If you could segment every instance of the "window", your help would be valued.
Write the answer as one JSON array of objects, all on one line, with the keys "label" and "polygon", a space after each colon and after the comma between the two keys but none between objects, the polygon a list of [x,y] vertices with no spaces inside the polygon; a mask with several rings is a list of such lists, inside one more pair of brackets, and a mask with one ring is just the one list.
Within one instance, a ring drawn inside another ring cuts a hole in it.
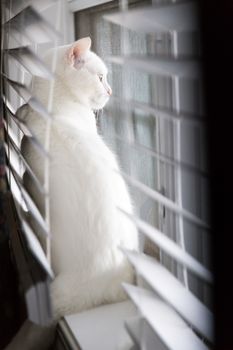
[{"label": "window", "polygon": [[[45,117],[45,124],[49,122],[48,113],[46,109],[36,97],[32,95],[31,80],[32,74],[50,80],[53,73],[47,68],[37,52],[38,46],[43,50],[43,45],[50,42],[50,46],[58,44],[58,31],[39,13],[52,4],[46,1],[42,5],[35,2],[33,8],[29,2],[11,2],[2,5],[1,21],[3,25],[2,44],[3,50],[1,54],[3,63],[1,67],[1,101],[3,109],[3,121],[5,132],[6,173],[8,182],[8,186],[14,198],[14,203],[8,198],[8,210],[11,214],[10,240],[12,241],[12,248],[18,269],[21,286],[25,295],[25,301],[27,308],[28,318],[37,324],[47,324],[51,319],[52,312],[49,294],[50,281],[53,275],[48,256],[43,250],[37,237],[29,226],[30,214],[43,229],[45,233],[49,233],[48,220],[42,216],[30,194],[24,186],[23,177],[25,172],[31,178],[37,189],[42,192],[46,201],[46,184],[39,180],[34,169],[29,164],[22,154],[20,148],[22,137],[27,138],[39,151],[42,155],[42,160],[48,163],[48,153],[45,145],[41,144],[33,132],[16,113],[25,104]],[[56,6],[58,18],[62,3]],[[49,247],[49,238],[47,242]]]},{"label": "window", "polygon": [[[91,35],[93,43],[93,50],[107,61],[113,95],[103,112],[97,115],[99,132],[117,155],[120,161],[122,174],[128,184],[135,206],[135,214],[131,218],[136,224],[140,232],[141,253],[126,252],[127,257],[137,272],[137,286],[128,285],[124,286],[137,311],[133,308],[132,303],[121,305],[111,305],[87,312],[85,318],[81,314],[66,317],[59,326],[61,332],[70,327],[74,334],[77,329],[76,341],[72,338],[71,343],[90,340],[85,337],[86,327],[94,327],[102,317],[108,325],[112,340],[126,319],[126,328],[132,339],[129,344],[148,349],[154,349],[155,344],[161,349],[174,348],[179,339],[184,349],[206,349],[213,341],[212,325],[213,319],[212,306],[211,239],[209,224],[210,220],[209,207],[209,179],[206,149],[205,112],[203,88],[199,67],[199,62],[202,54],[198,28],[195,2],[187,1],[160,1],[134,0],[126,2],[110,1],[95,1],[91,2],[69,1],[69,7],[74,13],[75,39]],[[14,112],[23,102],[17,95],[12,98],[7,90],[8,100],[17,104],[9,112],[8,134],[12,133],[19,141],[22,136],[14,116]],[[30,198],[24,193],[23,197],[26,206],[40,222],[41,218]],[[67,33],[64,42],[72,38],[72,28],[64,24],[68,14],[64,11],[63,31]],[[16,188],[20,186],[19,197],[23,192],[18,175],[9,169]],[[45,257],[38,256],[39,248],[34,249],[48,274],[51,272]],[[27,92],[20,85],[7,81],[23,97]],[[23,82],[29,77],[20,69],[15,73],[21,75],[16,79]],[[8,157],[13,159],[12,153],[18,153],[17,146],[12,141],[12,152],[8,152]],[[103,324],[92,338],[97,339],[107,326]],[[31,234],[25,220],[23,226],[28,239]],[[47,18],[51,18],[51,8],[47,13]],[[172,337],[177,327],[176,338]],[[129,314],[135,318],[128,319]],[[178,330],[185,329],[184,333]]]},{"label": "window", "polygon": [[[119,157],[123,173],[128,184],[135,204],[135,213],[142,220],[159,230],[204,266],[211,271],[211,234],[207,226],[210,221],[209,204],[209,182],[206,141],[204,95],[202,81],[197,70],[202,53],[197,21],[197,9],[194,3],[173,4],[169,1],[152,2],[148,1],[129,1],[125,16],[120,14],[118,1],[112,2],[78,11],[75,15],[76,38],[90,35],[93,40],[95,52],[107,59],[113,92],[113,96],[100,117],[99,129],[105,139]],[[212,287],[197,276],[178,259],[146,239],[142,244],[144,252],[157,258],[180,282],[208,308],[213,309]],[[184,21],[184,31],[179,31],[164,25],[167,15],[175,27],[177,18]],[[145,279],[145,272],[132,257],[131,262]],[[156,278],[155,274],[149,278],[150,282]],[[187,22],[183,19],[187,15]],[[160,23],[162,17],[164,23]],[[150,20],[154,22],[154,27]]]},{"label": "window", "polygon": [[[111,84],[113,88],[113,97],[104,110],[99,122],[100,131],[119,157],[124,172],[175,202],[180,202],[184,208],[204,220],[209,221],[208,204],[208,181],[205,140],[205,129],[199,119],[204,115],[203,94],[200,83],[195,79],[185,77],[179,81],[179,96],[175,96],[177,80],[168,74],[152,74],[143,69],[132,66],[133,62],[123,65],[114,63],[114,57],[123,55],[123,36],[126,43],[126,54],[135,57],[147,56],[152,59],[156,56],[161,57],[175,57],[173,36],[166,31],[152,34],[146,34],[130,29],[123,29],[116,21],[110,22],[104,18],[105,14],[110,14],[118,9],[118,1],[108,4],[97,6],[75,13],[76,33],[76,38],[91,35],[96,52],[103,57],[113,56],[108,63]],[[137,212],[143,220],[163,231],[175,241],[180,241],[190,253],[210,266],[210,255],[206,250],[210,243],[210,237],[208,233],[184,220],[178,220],[176,214],[132,186],[130,186]],[[199,39],[196,32],[181,33],[179,40],[178,53],[179,57],[192,57],[201,55]],[[194,277],[189,275],[187,281],[201,298],[201,293],[210,306],[211,302],[205,291],[199,292],[202,288]],[[176,265],[168,256],[162,255],[163,262],[178,274],[180,278],[184,279],[181,267]],[[132,1],[129,5],[129,10],[151,5],[149,1]],[[175,119],[168,116],[169,112],[184,114],[187,118],[178,124]],[[178,236],[180,230],[185,231],[185,239]],[[160,115],[162,110],[167,116]]]}]

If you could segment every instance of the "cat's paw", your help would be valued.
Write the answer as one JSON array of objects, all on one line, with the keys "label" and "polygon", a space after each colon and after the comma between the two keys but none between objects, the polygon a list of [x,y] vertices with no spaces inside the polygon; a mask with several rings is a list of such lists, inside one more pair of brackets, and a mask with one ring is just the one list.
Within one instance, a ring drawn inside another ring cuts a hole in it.
[{"label": "cat's paw", "polygon": [[57,320],[66,315],[71,314],[82,311],[86,309],[90,308],[90,302],[86,296],[87,292],[85,285],[77,282],[77,278],[75,274],[62,274],[57,276],[51,285],[51,296],[53,309],[54,319]]},{"label": "cat's paw", "polygon": [[68,313],[69,310],[66,310],[69,308],[70,300],[68,292],[69,290],[69,278],[65,275],[60,275],[56,277],[56,279],[52,282],[51,287],[51,295],[53,311],[53,316],[56,321]]}]

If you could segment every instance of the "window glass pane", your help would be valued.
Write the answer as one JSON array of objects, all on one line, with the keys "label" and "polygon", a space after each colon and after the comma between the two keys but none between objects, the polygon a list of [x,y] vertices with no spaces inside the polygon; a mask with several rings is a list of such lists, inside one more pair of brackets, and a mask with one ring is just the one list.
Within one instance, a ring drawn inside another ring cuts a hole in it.
[{"label": "window glass pane", "polygon": [[[182,57],[186,56],[195,58],[201,55],[200,41],[197,33],[180,33],[175,40],[171,33],[141,34],[121,27],[104,20],[103,15],[118,10],[118,0],[106,4],[77,12],[75,16],[76,32],[76,38],[91,36],[93,43],[93,50],[103,58],[107,64],[109,71],[109,81],[113,91],[113,95],[99,120],[99,131],[111,148],[118,156],[122,170],[149,187],[161,193],[165,196],[201,218],[208,219],[208,181],[199,175],[173,165],[165,160],[158,157],[160,155],[186,163],[202,170],[206,169],[206,158],[204,140],[205,133],[202,128],[184,122],[179,125],[173,120],[160,118],[156,113],[151,114],[142,107],[129,104],[128,100],[167,110],[171,113],[178,110],[194,115],[204,114],[203,93],[201,85],[196,79],[181,79],[177,82],[173,77],[167,77],[156,74],[149,74],[131,67],[114,64],[109,62],[108,57],[127,54],[133,57],[141,57],[146,56],[152,58],[165,57],[174,58],[175,41],[177,43],[178,56]],[[133,186],[129,186],[135,206],[135,212],[143,219],[159,229],[170,238],[180,244],[183,238],[184,248],[200,261],[209,266],[210,255],[206,246],[211,243],[207,233],[184,220],[160,204],[151,199]],[[201,299],[210,304],[209,292],[198,279],[188,273],[188,287]],[[184,283],[184,275],[182,267],[165,254],[160,252],[160,261]],[[150,5],[152,1],[130,1],[129,8]],[[152,2],[156,4],[171,2],[162,0]],[[127,44],[125,49],[122,41],[123,33]],[[157,248],[155,256],[159,257]]]}]

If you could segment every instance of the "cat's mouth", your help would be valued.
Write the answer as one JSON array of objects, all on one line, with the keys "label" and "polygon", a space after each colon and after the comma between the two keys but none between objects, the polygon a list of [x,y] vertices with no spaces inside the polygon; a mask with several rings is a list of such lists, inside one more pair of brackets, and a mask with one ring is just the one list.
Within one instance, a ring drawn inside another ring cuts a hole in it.
[{"label": "cat's mouth", "polygon": [[93,106],[93,109],[99,109],[103,108],[108,101],[110,96],[107,94],[102,94],[97,97],[99,98],[93,98],[91,102]]}]

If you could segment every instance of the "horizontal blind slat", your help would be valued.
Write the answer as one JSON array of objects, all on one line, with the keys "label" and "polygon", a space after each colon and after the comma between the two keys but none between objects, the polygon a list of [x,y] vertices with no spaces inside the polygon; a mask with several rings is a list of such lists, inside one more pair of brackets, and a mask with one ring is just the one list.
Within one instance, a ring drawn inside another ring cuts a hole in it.
[{"label": "horizontal blind slat", "polygon": [[14,176],[12,176],[12,174],[6,166],[6,174],[8,182],[10,183],[11,191],[12,194],[15,202],[15,204],[17,204],[21,207],[23,211],[27,211],[28,210],[26,204],[21,195],[21,193],[19,185],[17,181],[16,181]]},{"label": "horizontal blind slat", "polygon": [[138,316],[136,317],[135,317],[125,321],[125,326],[130,336],[134,342],[139,348],[140,344],[141,334],[143,318],[139,316]]},{"label": "horizontal blind slat", "polygon": [[[43,185],[40,181],[37,176],[32,169],[22,154],[20,150],[14,142],[8,135],[8,137],[9,143],[5,145],[5,150],[8,157],[11,158],[11,156],[9,157],[8,152],[9,147],[10,149],[10,153],[14,152],[18,158],[18,159],[22,161],[23,165],[39,190],[39,191],[45,195],[47,195],[47,194]],[[15,170],[16,170],[14,164],[11,163],[11,161],[9,161]]]},{"label": "horizontal blind slat", "polygon": [[44,252],[35,234],[32,230],[28,224],[25,220],[21,218],[22,228],[23,226],[23,231],[26,237],[28,244],[29,247],[31,251],[35,257],[51,278],[54,278],[54,274],[48,262]]},{"label": "horizontal blind slat", "polygon": [[12,34],[14,38],[19,44],[21,43],[23,47],[28,44],[34,44],[45,43],[50,41],[55,40],[60,37],[60,35],[47,20],[44,19],[32,6],[28,6],[19,13],[6,22],[5,21],[4,28],[5,32],[11,36]]},{"label": "horizontal blind slat", "polygon": [[123,250],[129,260],[135,268],[156,292],[163,299],[169,304],[192,326],[209,341],[213,342],[213,315],[209,309],[203,304],[189,291],[165,268],[156,260],[145,255],[134,252]]},{"label": "horizontal blind slat", "polygon": [[22,194],[29,211],[42,229],[44,234],[48,237],[49,233],[47,225],[45,221],[38,208],[25,188],[22,185],[21,191],[22,189]]},{"label": "horizontal blind slat", "polygon": [[157,335],[145,319],[145,318],[139,316],[137,317],[131,318],[126,320],[125,323],[125,327],[129,334],[132,339],[136,345],[136,349],[134,350],[138,349],[139,350],[143,345],[146,350],[155,350],[156,345],[156,349],[163,350],[167,350],[167,348],[161,341]]},{"label": "horizontal blind slat", "polygon": [[[45,150],[44,146],[40,143],[36,137],[37,136],[30,136],[24,135],[24,138],[28,140],[39,152],[44,158],[50,158],[50,157],[49,153]],[[7,132],[7,142],[9,141],[13,146],[16,151],[19,155],[20,157],[21,152],[18,146],[17,144],[16,146],[16,142],[13,135],[13,132],[10,132],[10,128],[9,125],[6,127],[5,128]]]},{"label": "horizontal blind slat", "polygon": [[58,1],[56,0],[25,0],[21,1],[17,0],[10,0],[12,1],[7,1],[5,2],[5,6],[9,9],[10,9],[13,14],[13,16],[22,11],[27,7],[30,5],[35,9],[38,11],[42,11],[46,8],[56,3]]},{"label": "horizontal blind slat", "polygon": [[106,20],[111,22],[139,32],[148,33],[174,31],[194,31],[198,30],[197,13],[197,5],[193,2],[180,4],[178,3],[169,6],[151,7],[138,9],[110,14],[103,16]]},{"label": "horizontal blind slat", "polygon": [[107,135],[103,134],[105,139],[107,138],[116,140],[121,142],[121,144],[126,144],[126,145],[135,149],[143,152],[148,155],[153,157],[167,165],[171,165],[173,167],[181,167],[181,170],[186,171],[199,176],[207,177],[208,175],[206,172],[199,169],[187,163],[182,162],[161,153],[151,148],[134,141],[122,138],[121,136],[112,132],[111,133]]},{"label": "horizontal blind slat", "polygon": [[110,62],[118,65],[122,65],[127,66],[128,69],[138,69],[150,74],[158,74],[158,75],[171,77],[175,76],[181,78],[199,79],[201,74],[200,66],[197,61],[187,61],[159,59],[146,56],[142,57],[130,56],[111,56],[106,59]]},{"label": "horizontal blind slat", "polygon": [[24,138],[28,140],[39,152],[44,158],[46,158],[50,159],[51,157],[48,151],[46,151],[44,147],[37,139],[38,138],[36,138],[32,136],[24,136]]},{"label": "horizontal blind slat", "polygon": [[145,235],[165,252],[173,258],[178,262],[182,264],[197,276],[202,279],[208,283],[213,284],[213,274],[205,267],[199,262],[170,239],[163,233],[154,227],[142,220],[137,217],[126,212],[120,208],[118,208],[122,215],[125,215],[134,222],[136,226],[139,230],[139,232]]},{"label": "horizontal blind slat", "polygon": [[33,200],[24,186],[22,179],[19,176],[9,164],[8,167],[11,174],[13,175],[19,189],[22,195],[24,201],[23,204],[23,209],[24,207],[24,203],[25,203],[29,211],[32,215],[33,217],[42,229],[45,235],[48,236],[49,234],[46,222],[45,221],[39,210]]},{"label": "horizontal blind slat", "polygon": [[210,228],[209,224],[205,222],[201,219],[197,217],[193,214],[185,209],[181,207],[171,200],[157,191],[152,189],[136,179],[122,171],[115,170],[116,173],[121,174],[122,177],[130,184],[134,187],[140,190],[140,191],[156,201],[157,202],[164,205],[165,206],[170,210],[177,214],[182,216],[183,218],[196,225],[204,229],[209,230]]},{"label": "horizontal blind slat", "polygon": [[[10,79],[5,76],[3,76],[4,79],[23,99],[26,103],[26,105],[28,104],[34,111],[38,112],[39,116],[43,117],[46,121],[49,117],[51,120],[51,116],[47,110],[37,98],[33,96],[32,95],[27,86],[23,84],[16,81],[14,81]],[[6,99],[5,97],[5,101],[6,103]]]},{"label": "horizontal blind slat", "polygon": [[27,318],[32,322],[39,325],[44,326],[50,325],[53,319],[52,317],[51,302],[49,299],[49,284],[46,279],[41,282],[34,281],[33,285],[25,291],[25,299],[27,306]]},{"label": "horizontal blind slat", "polygon": [[53,79],[54,75],[52,73],[41,59],[28,47],[23,47],[19,48],[9,49],[5,50],[5,55],[8,55],[8,61],[10,65],[10,63],[11,58],[12,58],[17,61],[30,73],[35,76],[39,76],[48,80]]},{"label": "horizontal blind slat", "polygon": [[7,125],[7,129],[9,128],[9,124],[7,118],[10,118],[15,123],[17,127],[20,131],[20,134],[22,131],[22,137],[24,133],[25,134],[29,136],[30,135],[31,137],[32,133],[27,129],[29,128],[25,128],[24,120],[20,119],[17,114],[15,114],[6,106],[8,105],[4,105],[5,111],[5,113],[4,117],[6,121]]},{"label": "horizontal blind slat", "polygon": [[126,292],[141,312],[143,317],[147,320],[155,332],[160,338],[162,342],[166,345],[169,350],[207,350],[207,347],[186,324],[174,310],[162,301],[153,293],[147,290],[124,283],[123,286]]},{"label": "horizontal blind slat", "polygon": [[109,107],[116,107],[114,104],[117,103],[117,109],[118,108],[128,111],[128,110],[133,109],[131,110],[137,109],[142,110],[151,114],[152,116],[171,121],[176,120],[187,123],[190,123],[194,125],[200,125],[200,123],[205,123],[206,119],[205,119],[204,115],[193,114],[185,111],[179,111],[167,109],[157,106],[152,105],[138,101],[127,98],[120,98],[113,95],[110,100],[105,109],[109,111]]},{"label": "horizontal blind slat", "polygon": [[17,174],[22,179],[25,168],[24,167],[20,161],[20,160],[17,154],[14,150],[12,146],[9,144],[4,143],[5,152],[6,158],[6,165],[12,167]]},{"label": "horizontal blind slat", "polygon": [[[21,119],[19,115],[21,113],[13,114],[7,107],[6,113],[13,121],[19,130],[22,138],[24,136],[25,138],[30,139],[30,140],[40,152],[44,157],[49,157],[49,153],[45,150],[44,146],[41,144],[33,130],[28,126],[27,122],[23,119]],[[13,136],[14,132],[10,129],[12,129],[8,124],[4,126],[8,134],[14,139],[15,137]],[[25,104],[23,107],[27,107]]]}]

